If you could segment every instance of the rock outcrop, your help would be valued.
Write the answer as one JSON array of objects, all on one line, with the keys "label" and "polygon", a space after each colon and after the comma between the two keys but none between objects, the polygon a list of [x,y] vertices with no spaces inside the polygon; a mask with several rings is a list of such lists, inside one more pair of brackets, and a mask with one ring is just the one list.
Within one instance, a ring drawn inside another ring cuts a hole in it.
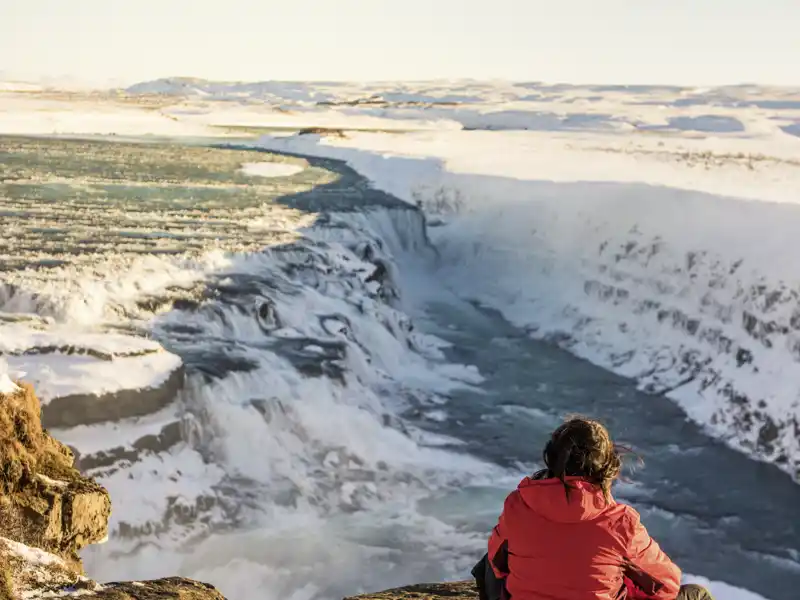
[{"label": "rock outcrop", "polygon": [[346,600],[475,600],[479,597],[474,581],[464,581],[460,582],[429,584],[418,584],[345,599]]},{"label": "rock outcrop", "polygon": [[181,578],[171,578],[155,581],[99,584],[86,577],[78,553],[85,545],[104,541],[108,533],[108,521],[111,511],[111,501],[106,490],[92,480],[81,475],[73,466],[74,458],[69,448],[52,437],[42,426],[40,405],[31,385],[19,384],[14,388],[6,387],[0,393],[0,600],[61,597],[78,594],[121,600],[128,598],[175,598],[205,600],[222,600],[222,595],[211,586]]}]

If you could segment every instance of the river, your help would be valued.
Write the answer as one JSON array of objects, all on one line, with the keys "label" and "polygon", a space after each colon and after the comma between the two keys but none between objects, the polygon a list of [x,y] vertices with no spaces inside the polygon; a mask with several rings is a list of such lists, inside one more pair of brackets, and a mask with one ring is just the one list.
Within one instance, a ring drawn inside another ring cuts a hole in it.
[{"label": "river", "polygon": [[[477,390],[458,392],[448,404],[446,420],[417,419],[428,429],[459,438],[466,444],[461,449],[507,467],[522,465],[533,470],[549,433],[569,412],[597,417],[607,424],[617,440],[631,446],[644,462],[618,487],[616,496],[638,508],[651,534],[684,570],[759,592],[774,600],[794,600],[800,589],[800,487],[776,467],[750,459],[705,434],[669,399],[638,392],[633,382],[595,366],[545,342],[536,341],[504,320],[497,312],[478,307],[444,291],[427,299],[420,293],[417,320],[426,329],[453,344],[447,354],[452,361],[475,365],[486,379]],[[469,500],[452,498],[432,509],[445,516],[451,502],[469,506]],[[487,510],[476,511],[476,520],[486,528]],[[500,508],[502,499],[491,491],[481,504],[490,499]],[[415,290],[433,289],[416,282]],[[465,518],[463,512],[452,518]]]}]

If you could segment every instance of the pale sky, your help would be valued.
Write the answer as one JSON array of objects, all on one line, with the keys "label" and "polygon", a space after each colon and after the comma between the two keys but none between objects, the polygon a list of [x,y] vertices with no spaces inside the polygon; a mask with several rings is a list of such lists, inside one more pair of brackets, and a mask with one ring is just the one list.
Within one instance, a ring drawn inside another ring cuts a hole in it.
[{"label": "pale sky", "polygon": [[89,83],[128,83],[168,76],[189,76],[229,80],[376,80],[465,78],[587,83],[670,83],[701,85],[747,82],[800,85],[800,0],[0,0],[0,78],[40,79],[65,76]]}]

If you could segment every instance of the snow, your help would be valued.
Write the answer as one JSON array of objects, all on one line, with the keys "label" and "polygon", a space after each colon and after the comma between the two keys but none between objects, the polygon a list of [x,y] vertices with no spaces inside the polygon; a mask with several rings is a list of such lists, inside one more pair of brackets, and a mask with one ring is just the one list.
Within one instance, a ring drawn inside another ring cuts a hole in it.
[{"label": "snow", "polygon": [[38,92],[43,90],[42,86],[37,84],[24,82],[8,81],[4,81],[0,80],[0,92]]},{"label": "snow", "polygon": [[0,358],[0,394],[12,394],[20,389],[13,381],[12,381],[7,362],[4,358]]},{"label": "snow", "polygon": [[31,600],[51,594],[47,588],[58,588],[73,584],[77,577],[69,571],[67,566],[61,558],[37,548],[31,547],[7,538],[0,537],[0,554],[4,554],[13,560],[13,566],[15,577],[15,597],[19,597],[25,600]]},{"label": "snow", "polygon": [[[7,538],[0,537],[0,554],[4,554],[13,560],[15,596],[25,600],[36,600],[46,598],[70,598],[78,596],[93,595],[103,587],[98,584],[88,581],[84,576],[77,576],[69,566],[59,557],[37,548],[26,545]],[[79,582],[84,584],[80,587],[72,587]]]},{"label": "snow", "polygon": [[54,437],[63,443],[74,448],[79,448],[82,454],[91,455],[117,448],[132,448],[134,443],[147,436],[157,436],[165,426],[180,419],[175,405],[171,404],[158,412],[140,417],[135,417],[112,422],[107,422],[89,425],[80,425],[75,427],[63,429],[59,428],[50,430]]},{"label": "snow", "polygon": [[41,474],[37,474],[37,478],[46,484],[50,486],[61,488],[67,487],[68,482],[53,479],[45,475]]},{"label": "snow", "polygon": [[49,330],[34,329],[24,324],[0,325],[0,353],[4,354],[9,367],[28,373],[27,380],[35,386],[37,395],[44,405],[55,398],[86,394],[101,395],[126,390],[152,389],[161,386],[183,363],[179,357],[166,351],[157,343],[149,339],[112,333],[82,332],[71,328],[55,327]]},{"label": "snow", "polygon": [[252,163],[243,163],[241,171],[249,176],[268,177],[287,177],[301,172],[304,170],[302,166],[293,164],[270,162],[256,162]]},{"label": "snow", "polygon": [[177,122],[158,112],[137,106],[131,106],[113,102],[88,99],[78,103],[59,98],[44,98],[32,93],[27,93],[23,96],[0,93],[0,133],[6,134],[25,135],[37,134],[41,135],[94,134],[138,135],[142,134],[165,135],[186,135],[209,136],[219,134],[206,127]]},{"label": "snow", "polygon": [[84,332],[77,336],[75,330],[65,327],[44,327],[38,324],[34,326],[23,323],[12,323],[8,324],[0,324],[0,354],[17,354],[33,348],[46,349],[57,349],[61,352],[71,354],[89,354],[105,360],[157,353],[162,350],[160,344],[149,338],[118,334],[110,332]]},{"label": "snow", "polygon": [[6,538],[0,537],[0,543],[4,544],[7,550],[26,564],[32,566],[48,566],[53,565],[62,566],[66,566],[63,560],[56,556],[38,548],[26,546],[25,544]]},{"label": "snow", "polygon": [[167,352],[160,352],[139,357],[117,359],[113,361],[105,361],[83,356],[42,355],[10,357],[10,363],[29,372],[28,381],[33,383],[43,404],[47,403],[52,399],[84,394],[103,395],[125,390],[144,390],[160,387],[181,365],[180,357]]}]

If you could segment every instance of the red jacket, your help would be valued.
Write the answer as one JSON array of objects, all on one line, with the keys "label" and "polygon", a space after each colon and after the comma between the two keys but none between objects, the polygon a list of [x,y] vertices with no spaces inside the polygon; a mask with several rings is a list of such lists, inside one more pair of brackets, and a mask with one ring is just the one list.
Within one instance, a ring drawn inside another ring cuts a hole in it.
[{"label": "red jacket", "polygon": [[496,575],[506,578],[506,588],[512,600],[620,600],[624,598],[651,598],[655,600],[674,600],[680,588],[681,571],[661,550],[658,544],[650,538],[636,510],[629,506],[612,501],[608,504],[599,488],[579,478],[568,476],[567,481],[572,487],[568,502],[563,484],[557,479],[537,479],[525,478],[506,500],[503,511],[489,541],[489,557]]}]

